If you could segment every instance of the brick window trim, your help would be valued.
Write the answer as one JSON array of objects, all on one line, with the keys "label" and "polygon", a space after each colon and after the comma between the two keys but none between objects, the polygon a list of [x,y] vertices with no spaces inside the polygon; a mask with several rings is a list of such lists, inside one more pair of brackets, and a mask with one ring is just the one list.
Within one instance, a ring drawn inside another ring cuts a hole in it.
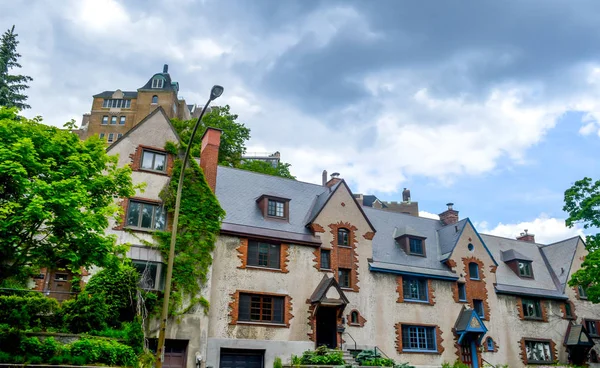
[{"label": "brick window trim", "polygon": [[[471,308],[474,308],[474,299],[481,300],[483,301],[484,311],[484,317],[481,319],[488,321],[490,320],[490,306],[488,302],[488,293],[485,280],[486,276],[483,261],[475,257],[464,257],[462,260],[464,268],[467,300]],[[479,279],[470,279],[469,268],[469,264],[473,262],[477,263],[479,270]]]},{"label": "brick window trim", "polygon": [[[575,306],[573,302],[570,300],[568,300],[563,303],[561,301],[560,306],[560,307],[562,314],[562,318],[568,320],[576,320],[577,318],[575,310]],[[567,303],[570,305],[571,311],[572,316],[567,316],[566,310],[565,303]]]},{"label": "brick window trim", "polygon": [[431,306],[435,305],[435,291],[433,285],[433,279],[427,279],[427,287],[428,299],[429,300],[425,301],[405,300],[403,292],[403,276],[397,276],[397,286],[396,290],[398,294],[397,303],[411,303],[423,305],[427,305]]},{"label": "brick window trim", "polygon": [[[134,153],[129,155],[131,161],[130,166],[133,171],[138,171],[152,173],[158,175],[171,176],[173,168],[174,160],[174,155],[169,153],[163,148],[151,146],[143,145],[138,145],[135,150]],[[144,150],[150,151],[154,151],[160,153],[164,153],[166,156],[166,163],[167,167],[165,172],[163,172],[141,168],[142,158]]]},{"label": "brick window trim", "polygon": [[[441,328],[437,325],[428,324],[424,324],[408,323],[399,322],[395,324],[396,334],[396,349],[399,354],[430,354],[439,355],[443,353],[445,349],[442,344],[443,343],[442,332]],[[436,345],[437,351],[403,351],[402,336],[402,326],[432,327],[436,328],[435,329],[436,335]]]},{"label": "brick window trim", "polygon": [[[523,301],[521,297],[516,298],[517,309],[518,315],[520,320],[526,321],[539,322],[548,322],[547,301],[543,299],[529,298],[532,300],[538,300],[540,304],[541,314],[542,312],[542,318],[537,318],[525,317],[524,314]],[[565,306],[561,304],[561,311]],[[565,313],[563,310],[563,315]]]},{"label": "brick window trim", "polygon": [[[130,231],[140,232],[147,233],[153,233],[158,230],[147,229],[135,227],[130,227],[126,226],[126,218],[129,205],[129,202],[132,201],[158,205],[162,204],[162,201],[159,200],[141,197],[132,197],[128,198],[123,198],[119,205],[123,209],[122,213],[118,222],[113,228],[113,230],[122,230],[126,229]],[[166,231],[170,231],[172,222],[171,215],[167,212],[167,222]]]},{"label": "brick window trim", "polygon": [[[331,268],[336,279],[339,283],[338,268],[347,268],[351,270],[350,275],[350,288],[342,288],[343,290],[353,292],[359,292],[360,288],[358,285],[359,281],[358,263],[359,263],[357,251],[357,227],[348,222],[341,222],[329,224],[328,226],[332,235],[331,248]],[[338,239],[338,229],[343,228],[349,230],[349,246],[343,246],[337,245]],[[342,250],[344,252],[351,252],[347,259],[341,259]],[[350,264],[341,261],[350,261]]]},{"label": "brick window trim", "polygon": [[577,299],[583,301],[588,301],[588,299],[587,297],[583,297],[583,299],[580,295],[578,285],[572,287],[572,289],[573,289]]},{"label": "brick window trim", "polygon": [[285,273],[289,273],[288,265],[289,261],[289,244],[284,243],[280,243],[280,268],[278,269],[266,267],[247,265],[248,251],[248,244],[250,240],[256,240],[254,239],[244,238],[240,238],[240,245],[236,249],[238,253],[237,257],[241,260],[241,264],[236,268],[241,269],[245,269],[265,271],[272,272]]},{"label": "brick window trim", "polygon": [[452,285],[453,298],[454,298],[455,303],[466,304],[468,304],[468,297],[467,295],[467,300],[460,300],[459,297],[459,292],[458,285],[460,284],[464,284],[466,289],[466,283],[462,282],[454,282]]},{"label": "brick window trim", "polygon": [[[230,325],[239,325],[260,326],[276,328],[290,328],[290,320],[294,317],[292,313],[293,308],[292,303],[292,297],[285,294],[242,290],[237,290],[230,294],[231,298],[231,302],[229,304],[229,309]],[[283,324],[275,323],[262,322],[238,321],[239,309],[239,304],[240,294],[245,294],[280,297],[284,297],[284,320]]]},{"label": "brick window trim", "polygon": [[[495,352],[493,353],[498,352],[498,345],[496,339],[493,339],[493,338],[489,336],[485,338],[483,342],[484,348],[484,352],[490,353]],[[493,346],[493,350],[488,350],[488,339],[492,339]]]},{"label": "brick window trim", "polygon": [[[350,311],[350,312],[347,316],[347,323],[349,326],[358,327],[364,327],[364,326],[367,321],[356,308]],[[356,312],[358,315],[358,323],[353,323],[350,321],[352,321],[351,317],[353,312]]]},{"label": "brick window trim", "polygon": [[[600,337],[600,320],[590,319],[583,318],[581,324],[582,322],[582,324],[590,336],[590,337],[595,338],[596,338]],[[596,326],[596,330],[599,331],[599,334],[591,334],[590,331],[587,331],[587,326],[588,322],[594,322]]]},{"label": "brick window trim", "polygon": [[332,256],[331,249],[320,248],[316,248],[313,252],[314,257],[313,262],[314,262],[313,267],[319,271],[324,272],[332,273],[335,271],[331,268],[327,269],[323,268],[321,268],[321,249],[329,250],[330,252],[330,266],[332,261],[331,258]]},{"label": "brick window trim", "polygon": [[[532,364],[536,365],[540,364],[540,365],[544,364],[546,365],[551,364],[555,361],[557,356],[556,345],[553,340],[549,339],[537,338],[528,338],[524,337],[518,341],[520,348],[520,354],[522,362],[526,365]],[[527,360],[526,347],[526,341],[539,342],[546,342],[550,343],[550,349],[552,356],[552,362],[549,363],[541,363],[533,362],[529,363]]]}]

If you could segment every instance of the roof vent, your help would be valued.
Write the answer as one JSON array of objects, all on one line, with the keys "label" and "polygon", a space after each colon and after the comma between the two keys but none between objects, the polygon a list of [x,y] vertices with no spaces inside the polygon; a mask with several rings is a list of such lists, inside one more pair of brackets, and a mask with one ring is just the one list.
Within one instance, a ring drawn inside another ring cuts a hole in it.
[{"label": "roof vent", "polygon": [[337,178],[341,175],[339,174],[341,173],[335,172],[330,175],[332,179],[333,178]]},{"label": "roof vent", "polygon": [[453,207],[454,203],[447,203],[448,210],[453,210]]},{"label": "roof vent", "polygon": [[164,74],[168,73],[168,64],[164,64],[163,69],[163,73],[166,73]]}]

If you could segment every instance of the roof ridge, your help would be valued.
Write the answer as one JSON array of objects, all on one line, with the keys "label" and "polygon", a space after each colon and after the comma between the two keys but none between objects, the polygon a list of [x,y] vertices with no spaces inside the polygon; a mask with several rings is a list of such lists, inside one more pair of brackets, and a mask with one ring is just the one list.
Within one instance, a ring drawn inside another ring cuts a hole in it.
[{"label": "roof ridge", "polygon": [[581,238],[581,235],[577,235],[566,239],[555,242],[554,243],[546,244],[541,247],[542,249],[550,246],[557,245],[557,244],[572,240],[577,238]]},{"label": "roof ridge", "polygon": [[405,213],[396,212],[388,210],[375,208],[367,206],[361,206],[364,208],[369,209],[367,210],[379,211],[391,214],[399,215],[404,216],[409,216],[412,218],[424,219],[438,222],[441,220],[437,219],[433,219],[427,217],[415,216]]},{"label": "roof ridge", "polygon": [[252,171],[243,169],[226,166],[220,165],[218,165],[218,168],[224,168],[238,171],[242,171],[242,172],[265,176],[271,178],[282,180],[290,181],[292,182],[304,184],[308,184],[314,186],[321,187],[325,189],[329,187],[318,184],[308,182],[294,179],[286,178],[278,176],[267,174]]},{"label": "roof ridge", "polygon": [[545,244],[539,243],[531,242],[520,240],[514,238],[510,238],[496,235],[483,233],[480,233],[480,235],[483,235],[498,238],[514,241],[523,243],[536,245],[539,248],[546,246]]}]

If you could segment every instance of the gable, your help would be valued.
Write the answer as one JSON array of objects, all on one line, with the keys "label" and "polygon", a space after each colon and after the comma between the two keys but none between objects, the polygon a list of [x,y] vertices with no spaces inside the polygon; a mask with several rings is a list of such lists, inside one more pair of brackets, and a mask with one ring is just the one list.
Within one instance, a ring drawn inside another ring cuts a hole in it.
[{"label": "gable", "polygon": [[462,258],[476,258],[480,260],[487,266],[498,266],[498,263],[490,250],[469,219],[465,219],[467,220],[462,228],[457,228],[453,231],[456,231],[458,235],[456,242],[448,258],[453,260],[462,269]]}]

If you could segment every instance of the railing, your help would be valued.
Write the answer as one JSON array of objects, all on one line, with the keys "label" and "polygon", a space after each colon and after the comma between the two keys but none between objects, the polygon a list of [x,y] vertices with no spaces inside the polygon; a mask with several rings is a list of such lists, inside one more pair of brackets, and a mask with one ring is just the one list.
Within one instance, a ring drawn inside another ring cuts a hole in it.
[{"label": "railing", "polygon": [[[356,340],[347,332],[342,333],[345,335],[347,335],[353,340],[354,344],[354,350],[357,350],[357,345]],[[342,344],[342,348],[343,350],[343,346]]]},{"label": "railing", "polygon": [[494,368],[496,368],[496,366],[482,358],[481,359],[483,360],[481,361],[486,363],[490,366]]},{"label": "railing", "polygon": [[390,357],[386,354],[381,349],[376,346],[375,346],[374,350],[376,351],[374,352],[378,352],[380,353],[388,359],[390,359]]}]

